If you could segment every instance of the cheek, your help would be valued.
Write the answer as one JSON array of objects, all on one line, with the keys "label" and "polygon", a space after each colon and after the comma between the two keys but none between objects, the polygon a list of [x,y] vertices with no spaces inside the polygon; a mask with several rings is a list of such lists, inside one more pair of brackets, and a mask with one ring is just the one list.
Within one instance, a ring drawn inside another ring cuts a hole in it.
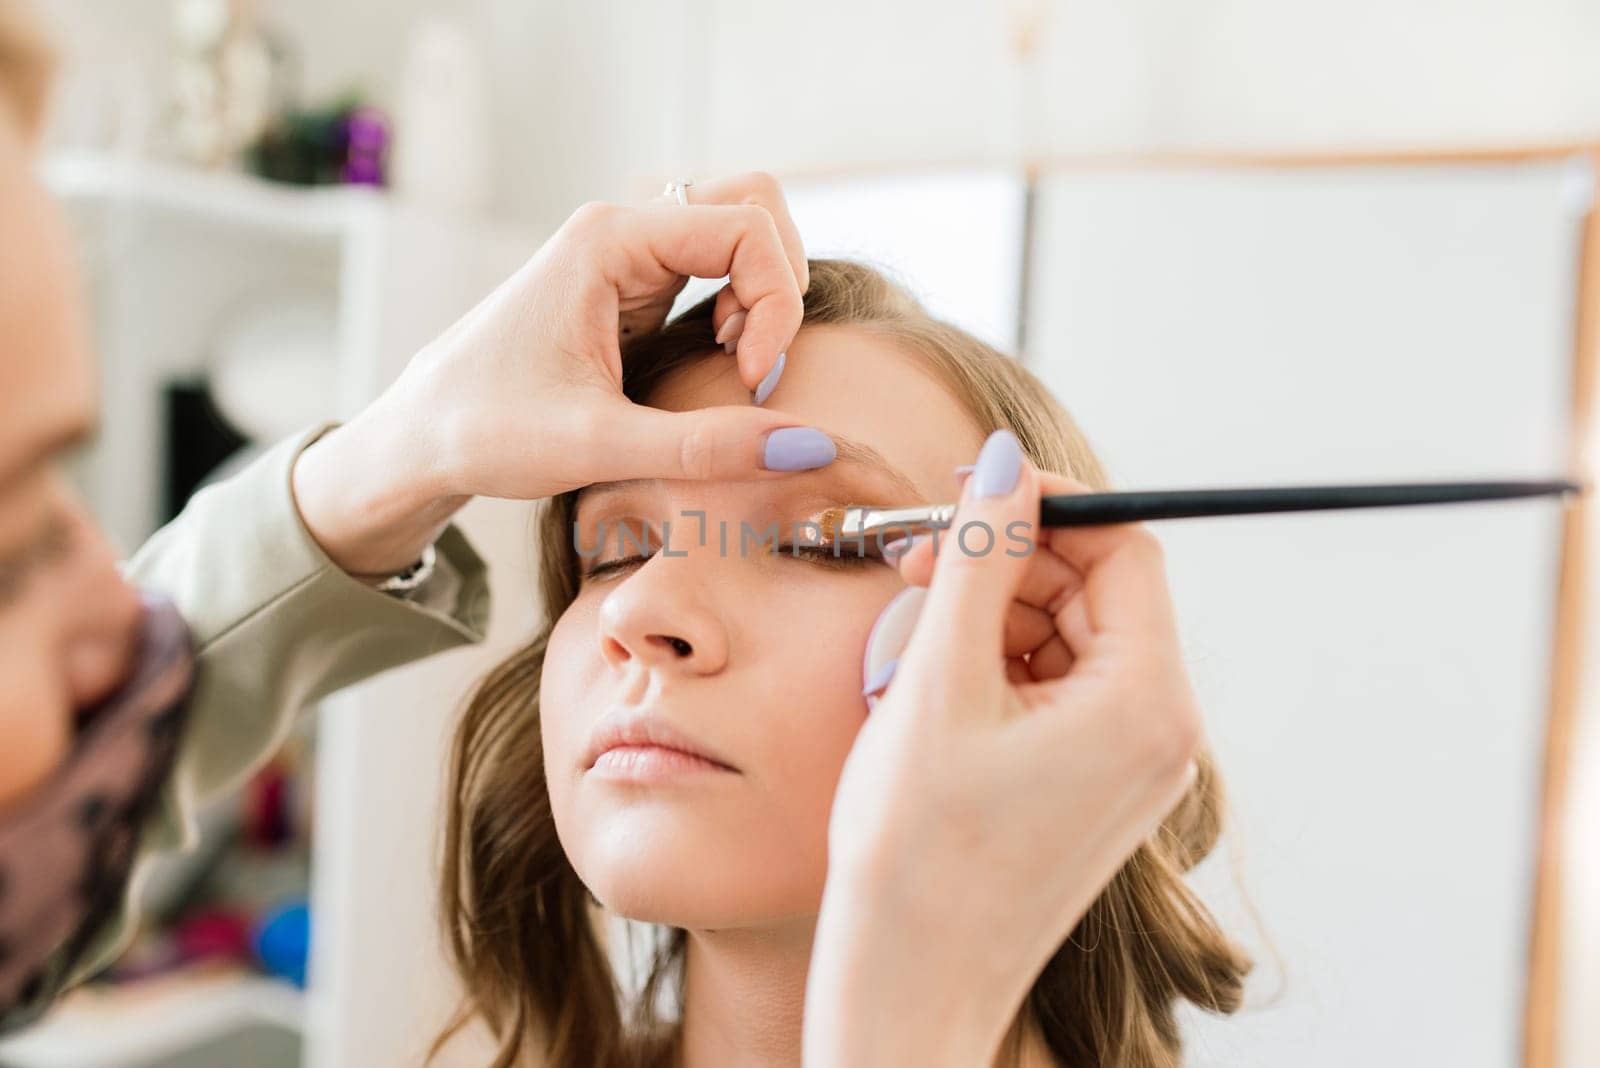
[{"label": "cheek", "polygon": [[826,875],[828,827],[836,788],[844,763],[868,712],[861,690],[861,659],[868,633],[880,610],[904,585],[887,570],[882,575],[829,578],[821,581],[784,584],[763,601],[767,609],[755,642],[745,647],[760,676],[753,680],[749,736],[752,796],[732,848],[741,851],[750,888],[773,912],[807,912],[818,907]]},{"label": "cheek", "polygon": [[596,640],[594,606],[581,599],[568,608],[553,626],[542,671],[540,690],[540,726],[546,778],[558,835],[565,824],[590,723],[599,710],[590,708],[585,696],[594,692],[594,684],[602,666]]},{"label": "cheek", "polygon": [[42,781],[67,755],[73,717],[60,656],[51,654],[55,643],[51,636],[60,628],[52,613],[33,611],[40,598],[32,598],[19,605],[0,610],[0,811]]},{"label": "cheek", "polygon": [[789,816],[814,840],[825,827],[831,799],[845,759],[868,710],[861,694],[861,660],[869,631],[879,611],[903,585],[887,573],[879,580],[859,579],[796,584],[772,595],[769,621],[763,624],[761,646],[755,654],[761,665],[761,766],[777,797],[790,799]]}]

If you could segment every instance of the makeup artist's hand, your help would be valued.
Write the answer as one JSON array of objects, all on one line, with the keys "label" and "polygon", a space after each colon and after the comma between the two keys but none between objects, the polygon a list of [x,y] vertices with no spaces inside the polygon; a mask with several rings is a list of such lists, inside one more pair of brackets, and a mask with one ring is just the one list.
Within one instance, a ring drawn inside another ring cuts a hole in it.
[{"label": "makeup artist's hand", "polygon": [[632,477],[751,479],[820,466],[832,459],[832,443],[815,429],[772,435],[794,421],[753,404],[671,413],[630,403],[622,394],[621,340],[659,328],[688,276],[729,277],[712,317],[720,340],[731,340],[741,379],[762,400],[781,372],[781,356],[800,327],[809,273],[805,254],[779,184],[768,175],[694,183],[687,206],[659,200],[645,207],[588,204],[576,212],[530,261],[416,357],[393,385],[370,407],[303,453],[293,476],[297,502],[312,534],[336,562],[355,574],[387,574],[409,565],[472,495],[536,500],[593,482]]},{"label": "makeup artist's hand", "polygon": [[[1203,723],[1182,659],[1159,541],[1140,523],[1041,531],[1037,525],[1040,493],[1086,492],[1081,483],[1035,472],[1008,431],[991,435],[967,484],[955,523],[937,542],[919,541],[898,559],[902,574],[913,584],[888,611],[912,611],[915,626],[844,765],[831,812],[828,877],[808,981],[804,1052],[807,1065],[990,1065],[1036,977],[1116,871],[1179,801],[1194,776]],[[994,548],[983,554],[984,532],[974,526],[961,552],[954,535],[976,521],[994,531]],[[1036,548],[1029,554],[1006,535],[1019,520]]]}]

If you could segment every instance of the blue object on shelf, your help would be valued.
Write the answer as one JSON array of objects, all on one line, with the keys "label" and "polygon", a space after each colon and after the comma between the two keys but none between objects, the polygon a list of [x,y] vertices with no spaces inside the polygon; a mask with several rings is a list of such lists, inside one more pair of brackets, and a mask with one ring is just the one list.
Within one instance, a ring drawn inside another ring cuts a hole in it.
[{"label": "blue object on shelf", "polygon": [[304,989],[309,949],[310,918],[308,905],[302,898],[269,912],[258,927],[254,941],[254,950],[262,965],[270,973],[281,977]]}]

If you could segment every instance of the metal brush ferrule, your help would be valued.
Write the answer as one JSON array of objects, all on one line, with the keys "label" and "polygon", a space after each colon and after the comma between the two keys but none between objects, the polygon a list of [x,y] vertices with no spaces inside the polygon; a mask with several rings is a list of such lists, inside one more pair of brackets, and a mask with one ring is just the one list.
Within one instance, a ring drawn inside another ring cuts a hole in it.
[{"label": "metal brush ferrule", "polygon": [[897,508],[852,507],[845,512],[840,531],[840,537],[865,540],[886,533],[891,539],[950,527],[956,511],[956,504],[944,504]]}]

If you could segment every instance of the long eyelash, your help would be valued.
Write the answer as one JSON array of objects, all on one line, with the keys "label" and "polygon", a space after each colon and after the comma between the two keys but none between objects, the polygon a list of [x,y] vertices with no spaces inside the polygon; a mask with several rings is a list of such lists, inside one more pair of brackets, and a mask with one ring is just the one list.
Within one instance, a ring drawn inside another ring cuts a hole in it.
[{"label": "long eyelash", "polygon": [[[853,547],[839,546],[827,544],[794,544],[775,546],[772,551],[776,555],[788,555],[794,558],[803,558],[824,566],[846,568],[881,562],[878,557],[859,552]],[[647,556],[635,555],[597,563],[583,571],[580,577],[586,579],[602,577],[624,569],[642,564],[654,555]]]},{"label": "long eyelash", "polygon": [[824,544],[798,544],[789,546],[779,546],[776,551],[809,559],[825,566],[848,568],[861,565],[882,562],[879,558],[858,551],[855,546]]},{"label": "long eyelash", "polygon": [[631,566],[641,564],[650,558],[650,556],[636,555],[597,563],[582,571],[580,578],[587,579],[604,576]]}]

